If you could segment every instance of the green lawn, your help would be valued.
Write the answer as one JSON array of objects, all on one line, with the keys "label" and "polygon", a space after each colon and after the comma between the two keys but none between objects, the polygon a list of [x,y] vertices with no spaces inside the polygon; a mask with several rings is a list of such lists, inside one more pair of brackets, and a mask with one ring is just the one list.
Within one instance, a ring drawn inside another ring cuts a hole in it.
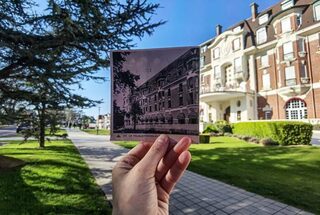
[{"label": "green lawn", "polygon": [[[64,129],[58,129],[56,133],[54,134],[57,135],[62,135],[67,134],[67,131]],[[50,128],[46,128],[45,132],[46,134],[46,136],[50,136]]]},{"label": "green lawn", "polygon": [[0,155],[10,156],[21,159],[28,163],[20,169],[0,172],[0,208],[1,214],[111,214],[111,211],[107,204],[103,193],[96,183],[87,166],[76,149],[69,140],[60,140],[46,143],[46,149],[37,149],[38,143],[35,141],[29,141],[25,144],[20,145],[16,142],[0,147]]},{"label": "green lawn", "polygon": [[[188,169],[198,173],[245,189],[246,190],[286,203],[320,215],[320,148],[308,146],[290,147],[263,147],[259,145],[247,143],[241,140],[229,137],[217,137],[211,139],[212,144],[206,144],[192,145],[190,150],[192,155],[192,161]],[[131,148],[138,143],[135,142],[115,142],[125,147]]]},{"label": "green lawn", "polygon": [[[104,129],[99,129],[99,131],[98,135],[110,135],[110,130]],[[83,129],[81,130],[87,133],[97,135],[97,129]]]}]

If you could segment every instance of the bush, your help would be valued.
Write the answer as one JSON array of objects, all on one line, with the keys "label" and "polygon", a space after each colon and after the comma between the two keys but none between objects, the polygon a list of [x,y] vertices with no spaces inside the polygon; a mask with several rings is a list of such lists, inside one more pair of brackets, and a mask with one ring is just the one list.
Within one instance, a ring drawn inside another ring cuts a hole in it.
[{"label": "bush", "polygon": [[210,143],[210,136],[208,135],[199,135],[199,139],[200,143]]},{"label": "bush", "polygon": [[208,125],[204,131],[202,132],[205,134],[215,133],[219,133],[219,132],[215,125]]},{"label": "bush", "polygon": [[283,122],[273,122],[245,122],[233,124],[233,133],[240,135],[246,135],[259,138],[270,138],[275,141],[282,145],[309,145],[311,141],[312,135],[312,131],[313,127],[310,123],[294,122],[285,121]]},{"label": "bush", "polygon": [[260,143],[265,146],[271,146],[280,145],[278,143],[270,138],[264,138],[260,140]]}]

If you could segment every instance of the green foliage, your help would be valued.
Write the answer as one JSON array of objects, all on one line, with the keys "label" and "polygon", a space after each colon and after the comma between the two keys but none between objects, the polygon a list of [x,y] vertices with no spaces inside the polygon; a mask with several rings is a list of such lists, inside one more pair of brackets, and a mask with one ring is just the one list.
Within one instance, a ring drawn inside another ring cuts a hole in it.
[{"label": "green foliage", "polygon": [[313,126],[313,130],[320,130],[320,124],[316,124],[314,125]]},{"label": "green foliage", "polygon": [[219,131],[216,126],[212,124],[213,125],[208,125],[204,131],[203,132],[204,134],[215,133],[219,133]]},{"label": "green foliage", "polygon": [[297,122],[292,122],[287,121],[283,122],[245,122],[237,123],[233,124],[233,134],[246,135],[261,138],[270,138],[275,141],[282,145],[309,145],[311,141],[312,135],[312,125],[307,123]]},{"label": "green foliage", "polygon": [[207,126],[203,132],[204,133],[223,133],[221,134],[228,133],[232,133],[232,129],[230,124],[227,121],[221,120],[219,121],[218,121],[213,124],[207,125]]}]

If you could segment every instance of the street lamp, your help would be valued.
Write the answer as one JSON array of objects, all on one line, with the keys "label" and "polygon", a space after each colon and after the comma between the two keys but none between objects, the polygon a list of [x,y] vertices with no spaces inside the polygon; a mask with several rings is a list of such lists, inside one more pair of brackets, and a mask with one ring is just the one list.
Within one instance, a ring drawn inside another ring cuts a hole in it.
[{"label": "street lamp", "polygon": [[99,133],[99,123],[100,111],[101,107],[99,105],[98,109],[98,113],[97,124],[97,136]]}]

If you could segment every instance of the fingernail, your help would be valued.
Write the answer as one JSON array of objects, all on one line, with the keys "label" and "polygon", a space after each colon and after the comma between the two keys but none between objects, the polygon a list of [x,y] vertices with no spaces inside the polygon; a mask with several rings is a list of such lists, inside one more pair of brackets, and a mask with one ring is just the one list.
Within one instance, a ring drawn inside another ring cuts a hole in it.
[{"label": "fingernail", "polygon": [[160,143],[159,144],[168,142],[168,140],[169,140],[167,135],[161,134],[163,135],[161,135],[157,138],[156,142]]}]

